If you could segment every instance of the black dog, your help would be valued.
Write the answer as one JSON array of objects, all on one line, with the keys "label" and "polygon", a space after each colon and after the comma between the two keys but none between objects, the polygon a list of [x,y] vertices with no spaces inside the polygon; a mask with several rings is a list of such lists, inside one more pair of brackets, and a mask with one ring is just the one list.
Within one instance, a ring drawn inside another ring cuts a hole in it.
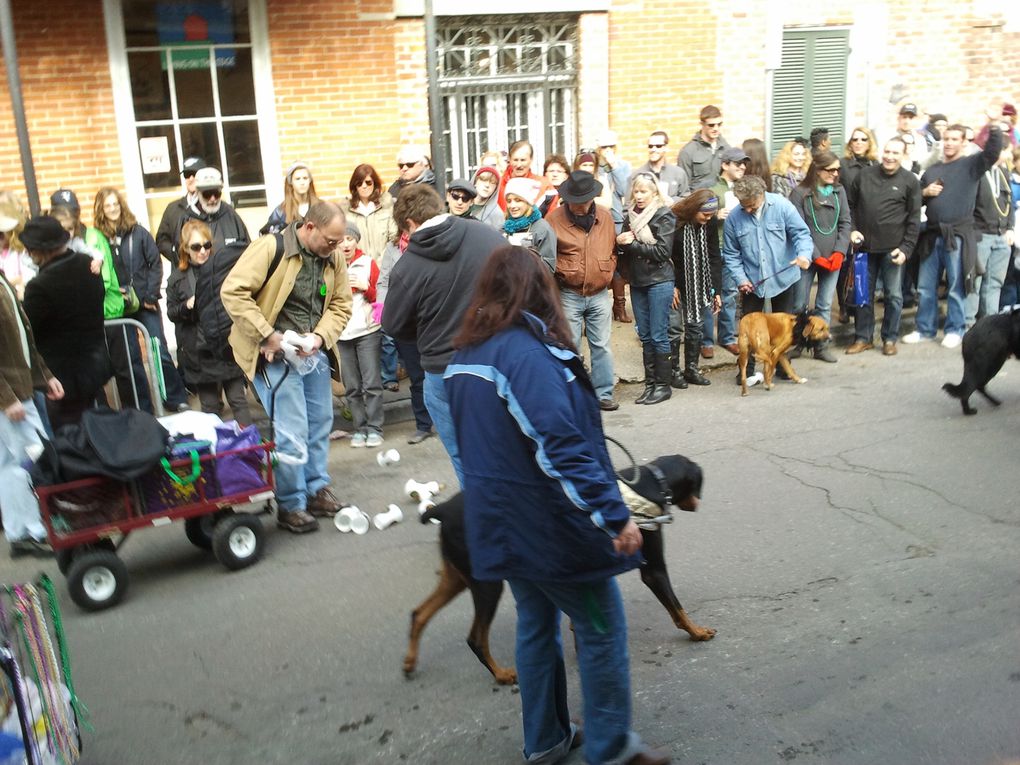
[{"label": "black dog", "polygon": [[[466,641],[472,651],[500,684],[516,683],[516,672],[511,668],[500,667],[491,656],[489,649],[489,631],[503,591],[504,582],[478,581],[472,575],[464,528],[464,504],[462,494],[457,495],[421,514],[422,523],[435,519],[441,522],[440,545],[443,565],[437,587],[412,613],[409,644],[403,665],[404,673],[410,675],[417,666],[420,636],[431,618],[465,589],[469,589],[474,603],[474,619]],[[701,468],[681,455],[659,457],[648,465],[638,468],[637,481],[632,480],[633,470],[625,476],[632,489],[638,494],[659,506],[665,515],[670,503],[685,511],[696,511],[703,480]],[[642,580],[667,610],[677,628],[685,630],[694,641],[710,640],[715,634],[715,630],[697,625],[691,620],[673,592],[664,559],[662,533],[657,526],[654,530],[642,529],[642,552],[646,562],[640,568]]]},{"label": "black dog", "polygon": [[962,343],[962,353],[964,361],[964,374],[960,384],[945,383],[942,387],[948,394],[960,400],[963,412],[967,415],[977,414],[969,404],[969,398],[976,391],[997,407],[1001,402],[987,392],[984,387],[998,372],[1011,354],[1020,358],[1020,307],[1014,307],[1010,312],[986,316],[978,320],[972,328],[965,333]]}]

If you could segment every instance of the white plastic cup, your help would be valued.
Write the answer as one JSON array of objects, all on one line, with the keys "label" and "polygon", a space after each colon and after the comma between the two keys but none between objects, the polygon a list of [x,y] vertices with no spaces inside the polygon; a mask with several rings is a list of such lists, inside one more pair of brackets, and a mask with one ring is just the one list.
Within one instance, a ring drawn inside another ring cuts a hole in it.
[{"label": "white plastic cup", "polygon": [[440,486],[437,481],[432,481],[425,483],[420,483],[410,478],[405,484],[404,490],[410,498],[416,502],[423,502],[428,500],[439,492]]},{"label": "white plastic cup", "polygon": [[391,448],[377,453],[377,462],[380,467],[386,467],[393,464],[399,463],[400,459],[400,453],[395,449]]},{"label": "white plastic cup", "polygon": [[352,532],[358,535],[364,535],[369,529],[370,523],[368,515],[355,506],[348,506],[341,509],[334,517],[334,524],[338,531],[345,533]]},{"label": "white plastic cup", "polygon": [[391,525],[402,521],[404,516],[402,510],[396,504],[389,504],[386,512],[376,514],[373,519],[373,524],[378,530],[383,531]]}]

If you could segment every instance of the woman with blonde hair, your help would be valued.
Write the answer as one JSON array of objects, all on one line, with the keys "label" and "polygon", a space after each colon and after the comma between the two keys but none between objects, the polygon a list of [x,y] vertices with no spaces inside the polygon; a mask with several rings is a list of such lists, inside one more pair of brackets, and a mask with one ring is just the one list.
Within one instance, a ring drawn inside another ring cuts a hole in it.
[{"label": "woman with blonde hair", "polygon": [[877,163],[878,159],[878,149],[874,133],[868,127],[858,126],[852,130],[840,162],[841,166],[840,181],[845,188],[850,188],[862,169]]},{"label": "woman with blonde hair", "polygon": [[14,288],[19,300],[23,299],[25,284],[36,274],[38,269],[19,241],[18,235],[24,226],[27,217],[15,198],[11,202],[4,197],[14,196],[8,192],[0,192],[0,269]]},{"label": "woman with blonde hair", "polygon": [[786,143],[772,163],[772,184],[774,192],[788,198],[793,189],[803,181],[811,164],[810,154],[803,142],[794,140]]},{"label": "woman with blonde hair", "polygon": [[[142,323],[151,338],[158,339],[161,358],[161,368],[165,385],[166,407],[171,411],[185,411],[188,407],[186,391],[167,347],[159,303],[161,294],[163,272],[160,255],[152,235],[136,221],[122,193],[112,187],[103,187],[96,193],[94,205],[94,226],[109,248],[120,289],[126,300],[125,315]],[[119,380],[123,370],[115,357]]]},{"label": "woman with blonde hair", "polygon": [[283,202],[271,213],[267,222],[260,231],[260,234],[275,233],[279,232],[295,221],[303,220],[311,204],[319,201],[310,169],[307,163],[300,160],[291,165],[286,174],[284,186],[285,190]]},{"label": "woman with blonde hair", "polygon": [[662,195],[656,178],[648,172],[639,172],[632,178],[630,193],[624,213],[623,229],[616,239],[619,250],[626,261],[631,289],[631,300],[642,345],[646,387],[634,403],[652,405],[667,400],[671,395],[671,347],[669,337],[669,323],[674,294],[674,273],[672,254],[676,218]]},{"label": "woman with blonde hair", "polygon": [[243,373],[237,365],[229,348],[209,348],[202,342],[200,306],[196,305],[196,286],[206,263],[212,255],[212,231],[205,223],[196,219],[187,219],[182,227],[178,266],[170,276],[167,287],[167,316],[175,324],[179,365],[190,388],[198,394],[202,411],[220,416],[223,412],[223,395],[225,395],[234,418],[242,427],[252,423]]}]

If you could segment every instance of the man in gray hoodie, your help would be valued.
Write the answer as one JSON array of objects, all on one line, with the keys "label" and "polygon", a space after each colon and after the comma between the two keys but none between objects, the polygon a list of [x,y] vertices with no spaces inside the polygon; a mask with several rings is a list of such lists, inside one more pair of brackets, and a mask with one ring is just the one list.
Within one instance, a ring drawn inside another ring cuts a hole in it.
[{"label": "man in gray hoodie", "polygon": [[718,107],[711,105],[703,107],[700,113],[700,130],[681,150],[678,156],[677,163],[685,172],[689,178],[691,191],[703,188],[711,188],[716,182],[720,173],[722,152],[730,146],[721,135],[722,114]]}]

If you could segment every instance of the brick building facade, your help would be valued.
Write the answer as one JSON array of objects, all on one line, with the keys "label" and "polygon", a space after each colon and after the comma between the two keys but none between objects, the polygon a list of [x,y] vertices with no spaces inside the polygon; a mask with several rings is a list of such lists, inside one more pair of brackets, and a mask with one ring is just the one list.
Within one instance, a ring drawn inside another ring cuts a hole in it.
[{"label": "brick building facade", "polygon": [[[228,190],[254,231],[282,196],[282,172],[297,158],[312,163],[317,191],[327,199],[344,195],[351,169],[363,160],[375,165],[387,183],[396,176],[395,155],[401,143],[429,143],[428,83],[421,4],[410,0],[217,0],[153,3],[140,0],[11,0],[25,108],[42,205],[58,185],[76,189],[89,220],[93,192],[106,183],[126,188],[132,207],[154,227],[164,204],[179,194],[176,171],[181,158],[197,151],[188,136],[201,136],[209,161],[228,165]],[[801,41],[818,32],[835,56],[802,61],[804,86],[842,89],[827,125],[841,135],[856,124],[892,128],[898,98],[976,125],[989,102],[1020,99],[1020,23],[1009,18],[1006,0],[890,0],[774,1],[740,0],[718,5],[660,0],[518,0],[512,16],[468,16],[486,8],[456,0],[435,2],[443,39],[454,40],[460,24],[499,30],[536,23],[536,29],[489,44],[496,61],[468,57],[457,77],[451,75],[451,58],[440,58],[449,134],[473,129],[481,142],[503,150],[515,136],[537,137],[544,148],[576,151],[607,126],[618,133],[622,156],[643,163],[648,132],[666,128],[676,150],[697,130],[697,110],[707,102],[719,105],[725,114],[724,136],[735,142],[751,136],[782,140],[776,116],[789,92],[777,90],[776,77]],[[164,49],[179,45],[160,17],[175,7],[200,15],[212,7],[227,29],[214,53],[233,63],[216,65],[215,110],[186,115],[194,92],[206,98],[204,83],[175,94],[181,114],[164,106],[171,68],[179,82],[198,82],[210,72],[168,65]],[[0,188],[25,190],[5,70],[0,85]],[[166,136],[166,167],[145,166],[137,138]],[[522,60],[563,73],[521,86]],[[474,164],[470,142],[461,144],[454,173],[468,172]]]}]

